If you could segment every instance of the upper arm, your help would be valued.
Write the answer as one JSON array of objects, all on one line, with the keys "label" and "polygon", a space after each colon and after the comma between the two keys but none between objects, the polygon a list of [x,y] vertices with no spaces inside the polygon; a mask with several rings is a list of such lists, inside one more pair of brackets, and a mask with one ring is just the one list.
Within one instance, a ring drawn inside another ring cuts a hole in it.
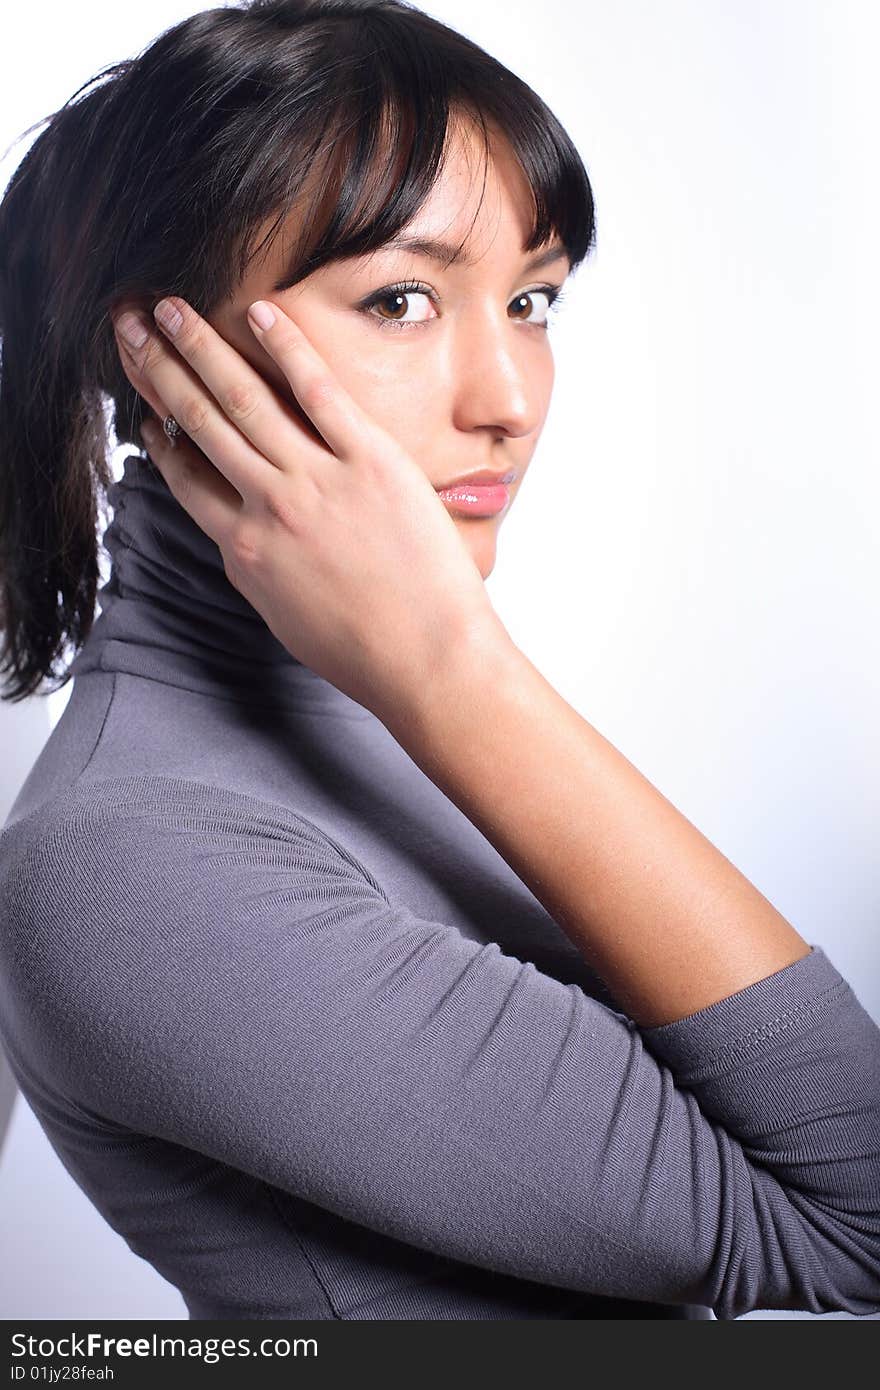
[{"label": "upper arm", "polygon": [[[46,904],[42,932],[63,933],[64,951],[34,947],[29,967],[44,975],[40,997],[63,1024],[53,1066],[79,1100],[117,1123],[192,1148],[368,1227],[440,1254],[535,1281],[600,1295],[712,1306],[724,1318],[761,1306],[870,1311],[879,1301],[876,1222],[861,1243],[801,1187],[783,1185],[784,1153],[811,1117],[795,1113],[791,1136],[777,1135],[759,1155],[698,1103],[699,1088],[682,1086],[631,1020],[525,962],[388,901],[379,885],[330,838],[293,813],[170,778],[161,806],[134,797],[105,808],[94,796],[53,834],[79,837],[79,847]],[[49,840],[41,855],[41,874],[55,861]],[[827,1131],[825,1163],[840,1139]]]}]

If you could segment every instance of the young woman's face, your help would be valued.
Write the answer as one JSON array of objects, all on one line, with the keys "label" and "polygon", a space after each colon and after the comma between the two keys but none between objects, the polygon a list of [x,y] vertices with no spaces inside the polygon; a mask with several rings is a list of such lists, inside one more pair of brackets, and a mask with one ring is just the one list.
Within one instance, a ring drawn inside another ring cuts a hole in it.
[{"label": "young woman's face", "polygon": [[[267,297],[279,303],[299,325],[345,388],[408,452],[437,489],[475,471],[515,472],[508,492],[514,499],[538,440],[550,402],[554,371],[547,326],[548,306],[569,272],[569,261],[558,241],[543,250],[558,253],[538,268],[522,250],[530,226],[531,194],[513,157],[502,143],[494,144],[481,207],[482,166],[473,137],[460,127],[451,143],[449,157],[429,198],[400,236],[458,244],[472,264],[445,265],[420,251],[385,246],[364,256],[327,264],[292,288],[275,292],[273,286],[283,277],[292,247],[282,231],[261,261],[252,263],[237,293],[208,319],[289,401],[293,395],[282,373],[249,330],[245,310],[256,298]],[[484,579],[493,570],[498,527],[509,507],[489,516],[464,515],[447,506]],[[396,291],[401,282],[418,282],[418,290]]]}]

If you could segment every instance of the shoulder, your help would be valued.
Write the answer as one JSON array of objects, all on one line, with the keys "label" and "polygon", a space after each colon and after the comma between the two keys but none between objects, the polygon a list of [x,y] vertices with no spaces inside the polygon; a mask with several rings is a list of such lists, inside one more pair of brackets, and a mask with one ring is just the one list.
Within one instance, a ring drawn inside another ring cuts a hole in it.
[{"label": "shoulder", "polygon": [[[281,805],[195,781],[161,776],[133,776],[77,785],[10,829],[0,872],[0,976],[8,1026],[21,1052],[40,1056],[80,1097],[89,1095],[88,1078],[98,1067],[123,1079],[136,1059],[163,1071],[177,1058],[233,1031],[240,1049],[257,1045],[251,1037],[259,1019],[308,1019],[327,988],[334,962],[351,964],[376,929],[394,935],[395,913],[381,887],[348,851],[305,817]],[[110,1115],[111,1093],[91,1096],[96,1112]]]},{"label": "shoulder", "polygon": [[265,909],[268,896],[283,889],[289,906],[319,898],[388,901],[380,885],[346,847],[306,817],[285,806],[203,782],[166,776],[137,775],[76,784],[3,832],[0,892],[8,922],[53,923],[56,938],[90,939],[137,919],[139,935],[146,935],[170,914],[177,920],[182,910],[216,933],[224,923]]},{"label": "shoulder", "polygon": [[348,849],[307,817],[287,806],[197,780],[161,775],[134,775],[76,783],[0,834],[6,857],[52,860],[74,844],[80,861],[84,847],[123,842],[160,845],[167,850],[189,844],[230,844],[240,839],[251,845],[260,840],[312,860],[329,856],[359,875],[371,876]]}]

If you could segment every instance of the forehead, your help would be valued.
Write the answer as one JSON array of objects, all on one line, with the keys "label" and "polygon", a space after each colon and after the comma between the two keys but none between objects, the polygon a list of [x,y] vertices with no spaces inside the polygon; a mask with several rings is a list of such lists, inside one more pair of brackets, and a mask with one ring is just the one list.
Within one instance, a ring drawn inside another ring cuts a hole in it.
[{"label": "forehead", "polygon": [[[443,159],[430,193],[413,217],[397,232],[397,237],[439,241],[461,250],[463,263],[478,266],[493,258],[521,259],[522,247],[532,232],[535,202],[528,181],[504,137],[490,126],[487,132],[488,149],[481,132],[465,117],[450,117]],[[333,192],[311,172],[304,184],[296,204],[272,236],[276,219],[269,217],[253,237],[252,246],[259,248],[248,270],[248,281],[257,273],[274,275],[287,266],[305,230],[304,210],[309,209],[322,221],[333,201]],[[387,254],[382,246],[354,259],[360,261]],[[324,269],[330,272],[343,264],[336,261]]]},{"label": "forehead", "polygon": [[532,229],[534,202],[532,192],[519,164],[507,143],[497,132],[490,130],[488,153],[481,137],[470,124],[451,122],[443,162],[434,185],[423,205],[403,229],[407,236],[441,239],[462,247],[469,260],[476,262],[496,252],[518,256]]}]

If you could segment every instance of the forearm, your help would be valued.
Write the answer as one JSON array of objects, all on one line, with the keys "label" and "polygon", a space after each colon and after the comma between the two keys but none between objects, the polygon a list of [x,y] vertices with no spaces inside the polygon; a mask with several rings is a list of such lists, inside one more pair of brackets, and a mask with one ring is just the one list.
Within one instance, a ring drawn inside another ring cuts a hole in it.
[{"label": "forearm", "polygon": [[403,722],[391,729],[413,760],[480,830],[564,930],[634,1020],[647,1027],[679,1019],[740,990],[808,954],[809,944],[711,842],[553,688],[516,645],[508,637],[451,662],[443,678],[430,684]]}]

